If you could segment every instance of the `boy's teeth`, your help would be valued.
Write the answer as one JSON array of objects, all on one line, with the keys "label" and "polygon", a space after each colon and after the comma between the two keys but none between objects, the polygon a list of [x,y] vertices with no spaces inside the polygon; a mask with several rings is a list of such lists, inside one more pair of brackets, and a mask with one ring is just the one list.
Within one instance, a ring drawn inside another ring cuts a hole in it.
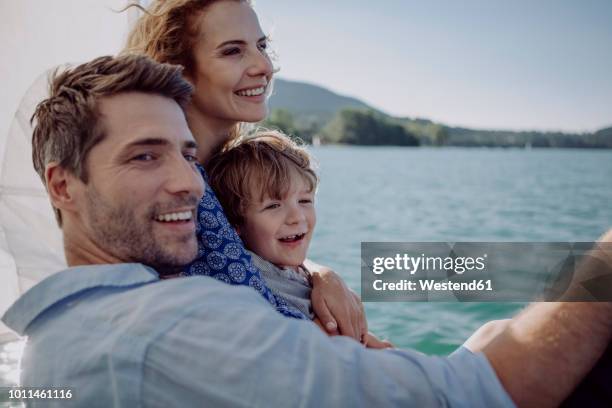
[{"label": "boy's teeth", "polygon": [[263,94],[265,91],[265,87],[258,87],[260,88],[249,89],[236,92],[238,95],[243,96],[257,96]]},{"label": "boy's teeth", "polygon": [[304,233],[300,234],[298,234],[290,236],[288,236],[280,238],[280,240],[285,241],[294,241],[298,239],[300,239],[306,234]]},{"label": "boy's teeth", "polygon": [[192,215],[191,211],[185,211],[183,212],[168,213],[166,214],[160,215],[155,218],[158,221],[164,222],[181,221],[190,220]]}]

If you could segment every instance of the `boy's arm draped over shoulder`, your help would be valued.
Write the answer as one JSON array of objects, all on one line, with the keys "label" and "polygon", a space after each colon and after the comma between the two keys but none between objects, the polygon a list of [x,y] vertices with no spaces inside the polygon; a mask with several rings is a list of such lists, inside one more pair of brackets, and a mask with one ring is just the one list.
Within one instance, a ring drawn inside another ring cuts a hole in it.
[{"label": "boy's arm draped over shoulder", "polygon": [[312,308],[316,316],[329,334],[338,334],[351,337],[361,342],[368,334],[367,322],[363,305],[358,295],[347,286],[339,275],[329,268],[315,263],[307,259],[305,263],[306,268],[311,272],[313,289],[311,295]]}]

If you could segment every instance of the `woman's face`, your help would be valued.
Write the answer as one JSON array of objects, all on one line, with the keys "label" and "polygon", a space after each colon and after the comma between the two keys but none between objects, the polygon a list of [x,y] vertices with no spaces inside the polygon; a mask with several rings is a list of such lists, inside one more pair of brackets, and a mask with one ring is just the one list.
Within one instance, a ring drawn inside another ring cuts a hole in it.
[{"label": "woman's face", "polygon": [[229,128],[237,122],[258,122],[267,116],[266,94],[273,74],[273,68],[266,50],[267,38],[263,33],[254,10],[247,3],[227,0],[214,3],[204,11],[198,22],[199,36],[195,43],[193,51],[196,68],[187,78],[195,85],[195,93],[192,100],[193,105],[199,113],[204,114],[208,120]]}]

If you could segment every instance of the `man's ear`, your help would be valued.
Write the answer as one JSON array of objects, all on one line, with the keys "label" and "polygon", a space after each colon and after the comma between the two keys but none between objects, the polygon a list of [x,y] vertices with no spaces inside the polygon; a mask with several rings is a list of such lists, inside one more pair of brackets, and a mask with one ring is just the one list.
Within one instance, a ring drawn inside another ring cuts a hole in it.
[{"label": "man's ear", "polygon": [[48,194],[53,207],[62,210],[75,211],[76,207],[77,189],[82,187],[83,183],[78,177],[57,163],[52,162],[46,165],[45,172],[45,178]]}]

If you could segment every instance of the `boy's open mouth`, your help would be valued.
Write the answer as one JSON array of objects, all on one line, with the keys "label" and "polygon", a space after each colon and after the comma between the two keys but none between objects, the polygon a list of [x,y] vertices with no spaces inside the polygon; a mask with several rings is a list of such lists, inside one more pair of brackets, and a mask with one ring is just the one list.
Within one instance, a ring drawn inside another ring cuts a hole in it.
[{"label": "boy's open mouth", "polygon": [[300,234],[287,236],[285,237],[279,238],[279,241],[286,243],[290,243],[297,242],[301,240],[305,237],[306,233],[302,233]]}]

